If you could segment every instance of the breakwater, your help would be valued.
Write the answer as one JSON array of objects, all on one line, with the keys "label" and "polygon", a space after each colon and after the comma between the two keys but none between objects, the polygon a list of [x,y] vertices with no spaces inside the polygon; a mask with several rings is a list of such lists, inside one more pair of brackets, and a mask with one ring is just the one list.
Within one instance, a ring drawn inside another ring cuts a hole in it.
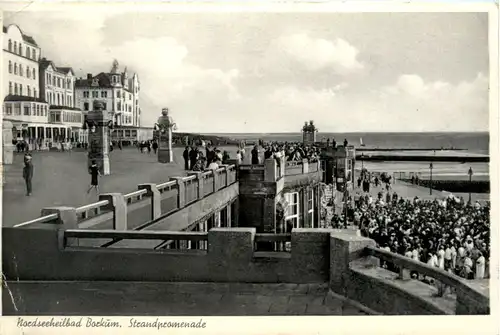
[{"label": "breakwater", "polygon": [[454,162],[463,163],[470,162],[485,163],[489,163],[491,157],[487,156],[449,156],[409,155],[360,155],[356,155],[356,160],[363,161],[376,161],[380,162],[385,161],[422,162]]}]

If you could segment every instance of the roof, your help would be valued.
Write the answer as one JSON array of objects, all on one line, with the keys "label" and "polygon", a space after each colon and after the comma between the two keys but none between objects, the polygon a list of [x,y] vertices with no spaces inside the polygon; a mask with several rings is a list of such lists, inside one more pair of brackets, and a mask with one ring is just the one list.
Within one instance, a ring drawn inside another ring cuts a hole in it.
[{"label": "roof", "polygon": [[5,97],[4,102],[33,102],[48,103],[42,98],[38,98],[26,96],[16,95],[15,95],[10,94]]},{"label": "roof", "polygon": [[42,58],[39,62],[40,67],[43,71],[44,70],[50,65],[57,71],[66,74],[71,71],[73,73],[74,73],[73,69],[70,67],[57,67],[54,62],[45,58]]},{"label": "roof", "polygon": [[75,83],[75,88],[92,87],[92,82],[93,84],[94,79],[98,79],[98,86],[96,87],[105,88],[112,88],[112,87],[108,73],[107,73],[102,72],[97,75],[93,77],[91,78],[93,79],[77,79]]},{"label": "roof", "polygon": [[[37,44],[33,37],[30,36],[23,33],[19,26],[15,25],[16,24],[12,24],[8,26],[14,26],[18,28],[22,35],[24,41],[33,45],[37,47],[39,46]],[[3,27],[3,33],[7,33],[8,27],[4,26]]]}]

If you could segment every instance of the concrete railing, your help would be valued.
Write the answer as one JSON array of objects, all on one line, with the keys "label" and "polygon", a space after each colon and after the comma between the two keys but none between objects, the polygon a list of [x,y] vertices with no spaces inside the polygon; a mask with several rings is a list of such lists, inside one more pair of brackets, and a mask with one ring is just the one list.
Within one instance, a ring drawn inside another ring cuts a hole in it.
[{"label": "concrete railing", "polygon": [[367,256],[372,256],[390,264],[394,267],[398,269],[398,274],[395,280],[403,281],[414,280],[418,280],[418,278],[412,279],[411,274],[413,271],[419,277],[431,278],[438,283],[434,286],[429,285],[429,288],[434,298],[441,298],[447,296],[447,298],[455,298],[455,314],[489,314],[489,297],[480,292],[466,282],[467,281],[453,274],[438,268],[429,266],[425,263],[413,260],[410,258],[374,247],[367,247],[365,250]]},{"label": "concrete railing", "polygon": [[[420,315],[425,314],[489,314],[489,298],[459,278],[398,255],[375,248],[375,241],[359,236],[359,231],[324,229],[293,229],[291,234],[257,234],[255,228],[214,228],[207,232],[86,230],[78,229],[59,229],[57,225],[35,224],[31,228],[2,227],[3,259],[3,272],[7,280],[27,281],[31,280],[130,281],[236,282],[251,283],[327,283],[332,291],[366,306],[375,313]],[[435,278],[456,291],[456,299],[445,299],[429,293],[438,291],[430,285],[411,279],[400,279],[400,275],[379,267],[381,260],[400,266],[402,275],[408,270]],[[148,240],[148,247],[114,246],[110,248],[90,247],[84,241],[90,239]],[[256,244],[263,243],[291,243],[291,249],[271,252],[259,251]]]},{"label": "concrete railing", "polygon": [[285,176],[297,175],[301,174],[305,174],[314,172],[318,172],[319,166],[319,161],[314,162],[310,162],[306,159],[305,159],[301,161],[287,161],[286,163],[285,172]]},{"label": "concrete railing", "polygon": [[160,218],[176,211],[180,210],[189,205],[236,183],[236,170],[234,165],[225,165],[214,171],[194,173],[186,177],[172,177],[170,181],[159,184],[146,183],[138,185],[138,190],[124,195],[119,193],[100,194],[98,202],[76,208],[70,207],[51,207],[42,209],[40,218],[21,223],[13,227],[24,227],[40,223],[64,224],[66,228],[109,229],[123,230],[140,228],[143,224]]}]

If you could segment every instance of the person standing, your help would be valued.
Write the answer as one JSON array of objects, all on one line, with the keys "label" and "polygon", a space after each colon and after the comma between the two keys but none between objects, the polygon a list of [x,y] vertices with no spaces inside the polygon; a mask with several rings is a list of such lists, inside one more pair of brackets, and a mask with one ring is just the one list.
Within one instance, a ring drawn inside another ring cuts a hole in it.
[{"label": "person standing", "polygon": [[87,192],[87,195],[93,189],[91,188],[95,188],[97,193],[99,193],[98,178],[100,175],[99,169],[95,160],[93,160],[91,165],[89,168],[89,173],[91,176],[91,183],[89,188]]},{"label": "person standing", "polygon": [[184,151],[183,154],[184,164],[184,168],[185,170],[189,170],[190,166],[189,165],[189,156],[190,158],[189,151],[189,146],[186,146]]},{"label": "person standing", "polygon": [[254,165],[259,164],[259,151],[257,145],[256,145],[251,152],[251,164]]},{"label": "person standing", "polygon": [[32,180],[34,169],[32,162],[32,157],[30,154],[26,154],[24,157],[23,177],[25,181],[27,193],[25,194],[29,197],[32,193]]},{"label": "person standing", "polygon": [[154,140],[152,145],[155,156],[157,153],[158,148],[158,144],[156,140]]},{"label": "person standing", "polygon": [[189,153],[190,164],[190,168],[193,169],[197,162],[198,158],[198,151],[196,147],[194,145],[191,149],[191,150]]}]

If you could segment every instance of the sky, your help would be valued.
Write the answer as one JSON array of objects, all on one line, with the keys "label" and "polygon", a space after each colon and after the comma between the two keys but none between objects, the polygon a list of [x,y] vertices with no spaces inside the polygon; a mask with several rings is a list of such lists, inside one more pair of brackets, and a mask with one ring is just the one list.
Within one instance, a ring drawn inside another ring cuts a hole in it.
[{"label": "sky", "polygon": [[488,18],[486,13],[212,13],[134,12],[93,11],[91,15],[75,11],[40,12],[26,10],[18,13],[5,13],[5,24],[15,23],[27,34],[33,36],[42,49],[42,56],[52,60],[59,66],[71,66],[80,78],[89,73],[109,72],[113,59],[117,59],[121,67],[138,73],[141,85],[142,124],[150,127],[160,115],[162,107],[168,107],[180,131],[210,133],[265,132],[299,132],[305,121],[314,120],[321,132],[357,132],[488,131],[489,62],[488,51]]}]

